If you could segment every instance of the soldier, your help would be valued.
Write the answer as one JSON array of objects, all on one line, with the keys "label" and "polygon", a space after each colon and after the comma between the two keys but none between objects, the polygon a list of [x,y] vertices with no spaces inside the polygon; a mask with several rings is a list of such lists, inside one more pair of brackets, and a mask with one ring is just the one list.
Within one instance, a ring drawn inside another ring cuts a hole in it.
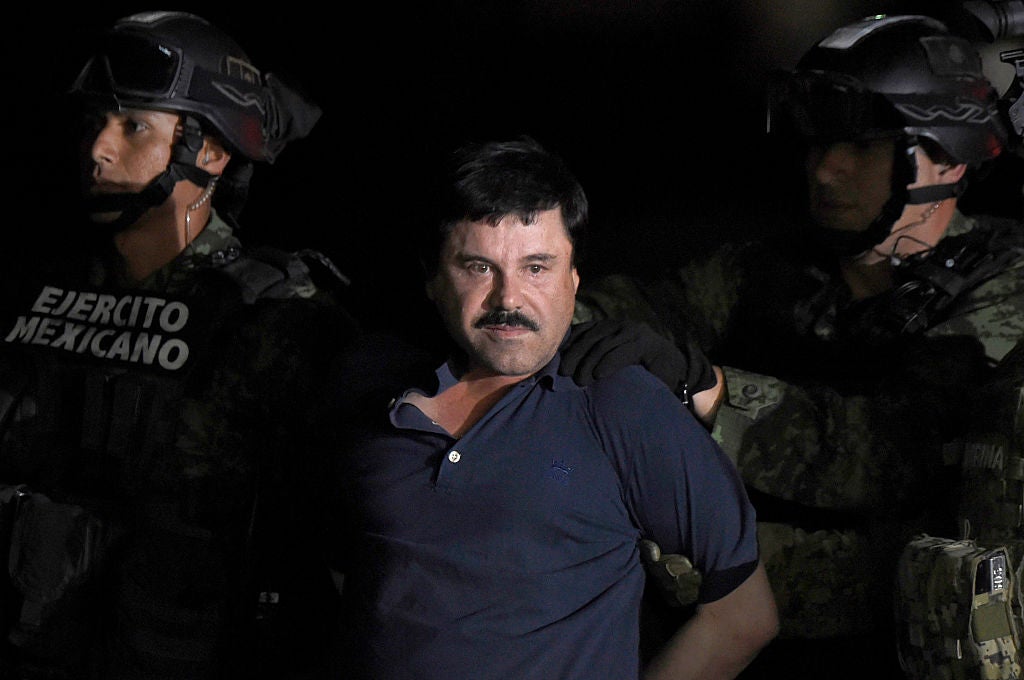
[{"label": "soldier", "polygon": [[[616,276],[580,288],[576,318],[579,323],[612,316],[644,321],[672,338],[699,369],[690,375],[707,376],[702,349],[713,363],[717,381],[700,380],[704,405],[698,409],[741,472],[758,512],[760,540],[780,612],[782,634],[750,670],[778,668],[791,674],[828,672],[827,676],[882,677],[899,675],[893,626],[893,581],[901,548],[917,531],[944,532],[951,524],[957,460],[943,458],[943,444],[967,430],[976,389],[1022,336],[1024,319],[1024,234],[1016,221],[963,215],[956,206],[970,176],[1004,151],[1013,132],[971,43],[951,34],[941,22],[922,16],[876,16],[844,26],[817,44],[772,87],[771,110],[774,130],[802,148],[809,221],[798,229],[723,247],[706,260],[690,259],[669,275],[642,280]],[[663,567],[675,562],[655,549]]]},{"label": "soldier", "polygon": [[28,276],[3,320],[0,348],[0,482],[2,545],[10,576],[0,588],[3,635],[0,676],[7,678],[103,679],[140,678],[308,677],[325,647],[335,592],[320,552],[325,548],[306,512],[314,508],[319,467],[307,448],[317,410],[317,379],[326,356],[356,330],[323,282],[337,280],[326,258],[243,246],[234,232],[255,162],[272,163],[288,142],[308,135],[321,111],[275,75],[259,71],[233,39],[199,16],[177,12],[146,12],[119,19],[101,38],[71,90],[85,120],[81,160],[88,249]]}]

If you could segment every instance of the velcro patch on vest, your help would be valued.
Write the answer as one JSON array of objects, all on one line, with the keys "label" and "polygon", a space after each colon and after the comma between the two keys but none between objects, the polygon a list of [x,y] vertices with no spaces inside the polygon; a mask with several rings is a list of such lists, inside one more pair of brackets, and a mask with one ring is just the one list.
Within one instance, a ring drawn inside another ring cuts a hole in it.
[{"label": "velcro patch on vest", "polygon": [[46,347],[85,358],[174,372],[183,371],[187,366],[199,334],[192,330],[203,326],[195,320],[197,305],[185,300],[143,292],[105,292],[83,289],[68,289],[47,285],[42,287],[31,306],[26,312],[17,316],[3,332],[3,339],[6,343]]}]

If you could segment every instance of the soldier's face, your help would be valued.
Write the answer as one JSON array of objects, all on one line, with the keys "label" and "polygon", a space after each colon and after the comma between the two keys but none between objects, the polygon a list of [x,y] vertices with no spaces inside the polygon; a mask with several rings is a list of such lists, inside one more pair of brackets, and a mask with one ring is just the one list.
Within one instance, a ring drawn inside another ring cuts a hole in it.
[{"label": "soldier's face", "polygon": [[[179,115],[159,111],[136,109],[126,109],[118,111],[97,111],[90,114],[82,142],[83,192],[90,195],[125,193],[138,193],[168,167],[177,132]],[[119,213],[92,214],[93,221],[110,222],[117,218]]]},{"label": "soldier's face", "polygon": [[468,355],[470,371],[483,376],[528,376],[541,368],[553,357],[571,322],[579,278],[572,261],[573,249],[562,220],[560,208],[540,212],[534,223],[526,224],[513,217],[506,217],[494,226],[484,221],[459,223],[448,236],[442,248],[439,271],[426,287],[429,297],[436,303],[450,334]]},{"label": "soldier's face", "polygon": [[810,216],[814,223],[821,227],[845,231],[864,231],[881,212],[891,193],[895,143],[893,137],[867,141],[845,142],[811,146],[807,154],[805,164]]}]

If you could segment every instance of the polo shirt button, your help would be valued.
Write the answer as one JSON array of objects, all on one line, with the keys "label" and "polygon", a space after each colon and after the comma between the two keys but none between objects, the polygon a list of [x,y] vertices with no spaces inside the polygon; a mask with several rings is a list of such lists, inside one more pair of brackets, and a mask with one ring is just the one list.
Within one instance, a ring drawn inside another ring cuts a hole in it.
[{"label": "polo shirt button", "polygon": [[458,463],[461,458],[461,454],[456,450],[452,450],[448,455],[448,460],[452,463]]}]

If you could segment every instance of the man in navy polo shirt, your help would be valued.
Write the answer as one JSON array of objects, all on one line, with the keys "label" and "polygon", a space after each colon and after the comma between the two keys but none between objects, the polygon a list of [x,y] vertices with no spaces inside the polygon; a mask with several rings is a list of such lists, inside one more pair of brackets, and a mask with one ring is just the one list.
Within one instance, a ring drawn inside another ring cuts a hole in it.
[{"label": "man in navy polo shirt", "polygon": [[[558,348],[568,334],[577,290],[576,240],[587,218],[587,196],[562,161],[529,138],[466,147],[457,154],[438,230],[424,247],[428,297],[435,303],[454,346],[448,360],[424,380],[403,382],[382,417],[362,420],[347,432],[342,498],[348,527],[343,558],[347,678],[581,679],[730,678],[738,674],[777,632],[775,604],[758,554],[754,513],[736,471],[697,420],[658,379],[634,365],[583,388],[558,373]],[[639,652],[639,613],[645,576],[638,545],[652,538],[664,551],[686,555],[703,577],[696,614],[644,669]]]}]

